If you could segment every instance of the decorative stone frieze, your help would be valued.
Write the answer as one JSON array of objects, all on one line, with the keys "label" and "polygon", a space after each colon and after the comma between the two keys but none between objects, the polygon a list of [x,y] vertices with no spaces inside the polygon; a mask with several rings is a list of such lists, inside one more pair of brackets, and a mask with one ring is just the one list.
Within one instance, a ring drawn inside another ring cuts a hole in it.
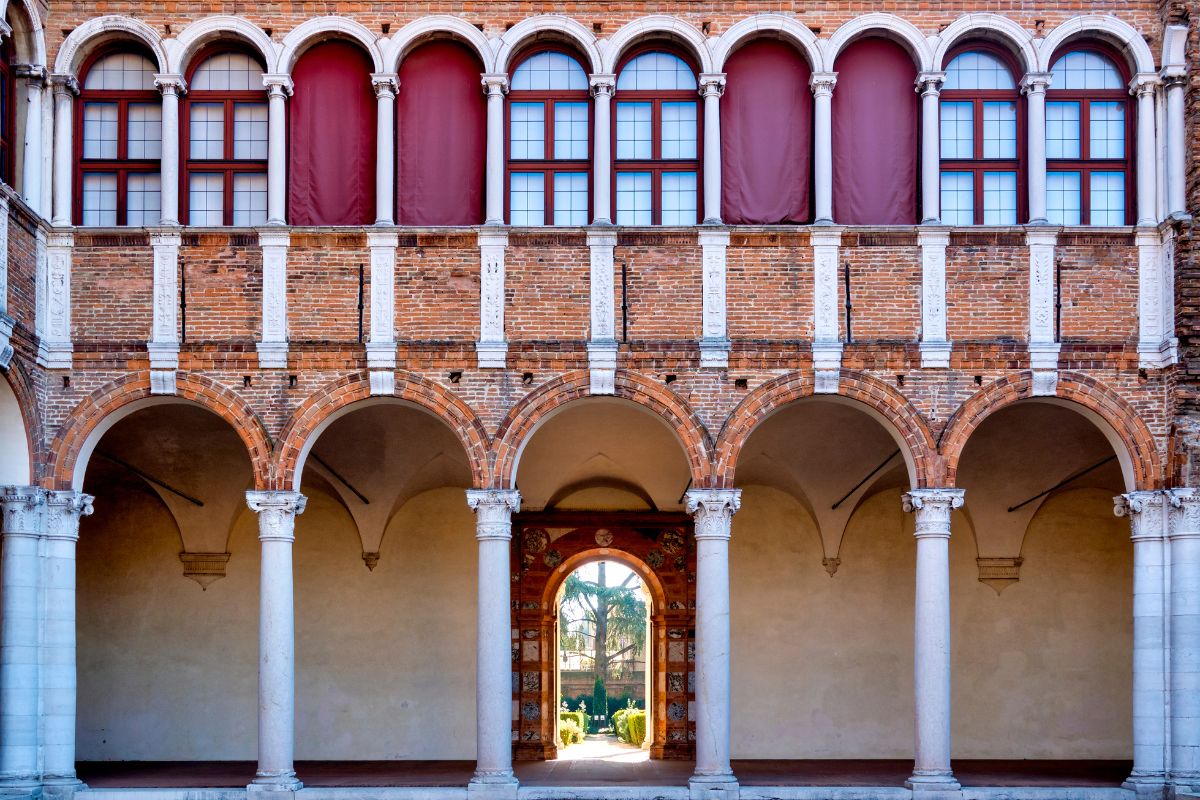
[{"label": "decorative stone frieze", "polygon": [[946,249],[949,243],[949,230],[936,228],[921,228],[918,232],[918,240],[921,250],[922,283],[921,290],[921,339],[920,343],[921,363],[922,368],[948,368],[952,345],[947,339],[946,282]]},{"label": "decorative stone frieze", "polygon": [[37,308],[40,322],[38,327],[41,338],[39,346],[39,364],[50,369],[69,369],[72,364],[73,347],[70,336],[71,312],[71,273],[74,236],[68,231],[53,231],[44,238],[39,229],[37,237],[39,247],[38,258]]},{"label": "decorative stone frieze", "polygon": [[258,230],[262,254],[262,337],[257,346],[260,369],[286,369],[288,356],[287,290],[287,262],[290,239],[289,231],[265,228]]},{"label": "decorative stone frieze", "polygon": [[726,277],[726,254],[730,239],[729,230],[702,230],[697,234],[702,253],[702,337],[699,343],[701,355],[701,367],[727,368],[731,344],[727,332]]},{"label": "decorative stone frieze", "polygon": [[815,393],[837,393],[843,345],[839,335],[838,271],[840,243],[842,229],[838,227],[815,228],[812,233],[812,244],[814,264],[814,339],[812,343]]},{"label": "decorative stone frieze", "polygon": [[595,395],[610,395],[615,393],[615,375],[618,346],[615,334],[615,275],[614,251],[617,241],[616,233],[611,228],[603,227],[597,230],[589,230],[587,236],[590,261],[590,312],[591,334],[587,347],[590,376],[590,392]]},{"label": "decorative stone frieze", "polygon": [[1056,297],[1055,252],[1057,233],[1052,229],[1029,228],[1026,237],[1029,254],[1030,275],[1029,280],[1029,341],[1030,365],[1033,372],[1033,395],[1055,396],[1057,390],[1058,368],[1058,358],[1061,347],[1056,337]]},{"label": "decorative stone frieze", "polygon": [[480,296],[480,338],[476,346],[479,368],[504,368],[506,364],[507,345],[504,328],[505,282],[505,255],[508,242],[507,230],[497,230],[484,228],[479,231],[479,243],[481,263]]},{"label": "decorative stone frieze", "polygon": [[370,252],[370,335],[366,348],[368,366],[372,371],[372,392],[375,393],[375,370],[387,370],[389,374],[396,366],[395,305],[395,268],[397,256],[398,234],[393,230],[368,230],[367,241]]}]

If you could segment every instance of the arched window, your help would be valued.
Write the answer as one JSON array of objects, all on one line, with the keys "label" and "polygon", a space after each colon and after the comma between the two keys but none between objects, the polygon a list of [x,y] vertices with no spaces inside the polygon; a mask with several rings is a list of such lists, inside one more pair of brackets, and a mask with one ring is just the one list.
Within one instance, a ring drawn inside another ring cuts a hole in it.
[{"label": "arched window", "polygon": [[588,78],[577,60],[562,51],[540,51],[523,60],[512,74],[508,107],[509,120],[508,167],[510,223],[514,225],[587,225],[589,217],[591,147]]},{"label": "arched window", "polygon": [[161,175],[161,97],[154,84],[155,63],[139,51],[122,50],[101,53],[85,66],[77,106],[75,214],[77,224],[102,226],[159,224],[160,220]]},{"label": "arched window", "polygon": [[261,62],[246,53],[222,49],[201,58],[189,77],[185,111],[182,116],[182,151],[185,157],[184,184],[187,200],[185,214],[186,224],[210,226],[233,225],[246,226],[264,224],[267,218],[268,106]]},{"label": "arched window", "polygon": [[699,141],[697,82],[694,69],[678,56],[664,51],[648,51],[630,59],[619,72],[616,85],[615,167],[616,223],[620,225],[693,225],[698,223]]},{"label": "arched window", "polygon": [[12,186],[14,169],[14,153],[15,107],[14,100],[15,86],[12,69],[13,55],[13,45],[11,37],[0,44],[0,180]]},{"label": "arched window", "polygon": [[953,225],[1016,225],[1021,218],[1023,175],[1020,170],[1020,155],[1023,149],[1019,133],[1025,127],[1020,124],[1019,95],[1013,69],[999,50],[975,46],[953,57],[948,65],[940,100],[941,206],[942,222]]},{"label": "arched window", "polygon": [[1090,46],[1065,53],[1054,61],[1046,103],[1047,217],[1051,223],[1066,225],[1128,225],[1132,201],[1133,153],[1132,116],[1125,76],[1113,58],[1101,49]]}]

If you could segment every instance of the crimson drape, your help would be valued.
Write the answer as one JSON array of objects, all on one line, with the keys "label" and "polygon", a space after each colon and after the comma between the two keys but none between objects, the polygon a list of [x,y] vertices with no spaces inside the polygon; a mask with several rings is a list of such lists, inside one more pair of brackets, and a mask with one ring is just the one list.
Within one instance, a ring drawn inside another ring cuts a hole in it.
[{"label": "crimson drape", "polygon": [[780,41],[757,41],[737,50],[726,63],[727,89],[721,101],[722,167],[722,219],[729,224],[807,223],[809,219],[812,110],[813,97],[808,84],[812,70],[797,49]]},{"label": "crimson drape", "polygon": [[398,223],[405,225],[472,225],[482,223],[486,141],[486,99],[480,82],[481,64],[469,49],[457,43],[444,41],[425,44],[408,55],[401,64],[399,78],[401,87],[398,99]]},{"label": "crimson drape", "polygon": [[881,38],[867,38],[848,47],[836,60],[837,82],[832,101],[833,166],[833,212],[835,223],[851,225],[917,224],[917,204],[919,99],[915,91],[916,68],[910,55],[898,44]]},{"label": "crimson drape", "polygon": [[331,41],[316,45],[302,55],[293,71],[294,95],[289,104],[289,219],[292,225],[359,225],[374,223],[376,103],[371,83],[372,61],[358,46],[339,41]]}]

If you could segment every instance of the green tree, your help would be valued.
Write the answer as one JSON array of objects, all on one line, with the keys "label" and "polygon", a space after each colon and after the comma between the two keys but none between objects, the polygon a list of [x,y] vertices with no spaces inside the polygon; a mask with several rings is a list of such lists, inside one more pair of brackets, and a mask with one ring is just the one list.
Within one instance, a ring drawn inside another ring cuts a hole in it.
[{"label": "green tree", "polygon": [[[564,648],[578,651],[591,660],[596,677],[607,684],[611,678],[611,666],[627,654],[637,659],[644,651],[647,608],[632,572],[619,584],[608,585],[605,562],[598,562],[597,581],[584,580],[578,571],[567,577],[560,612],[560,641]],[[605,709],[598,709],[596,713],[605,714]]]}]

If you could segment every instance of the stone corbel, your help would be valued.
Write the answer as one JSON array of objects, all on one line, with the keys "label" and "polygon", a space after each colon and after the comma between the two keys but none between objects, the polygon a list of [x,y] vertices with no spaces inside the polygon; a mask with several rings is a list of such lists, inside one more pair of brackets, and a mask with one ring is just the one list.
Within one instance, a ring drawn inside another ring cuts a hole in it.
[{"label": "stone corbel", "polygon": [[230,557],[230,553],[198,553],[180,552],[179,557],[182,564],[184,576],[196,582],[206,591],[210,584],[226,576],[226,567]]},{"label": "stone corbel", "polygon": [[1006,588],[1019,580],[1020,569],[1023,563],[1023,557],[981,557],[976,559],[979,581],[991,587],[998,595]]}]

